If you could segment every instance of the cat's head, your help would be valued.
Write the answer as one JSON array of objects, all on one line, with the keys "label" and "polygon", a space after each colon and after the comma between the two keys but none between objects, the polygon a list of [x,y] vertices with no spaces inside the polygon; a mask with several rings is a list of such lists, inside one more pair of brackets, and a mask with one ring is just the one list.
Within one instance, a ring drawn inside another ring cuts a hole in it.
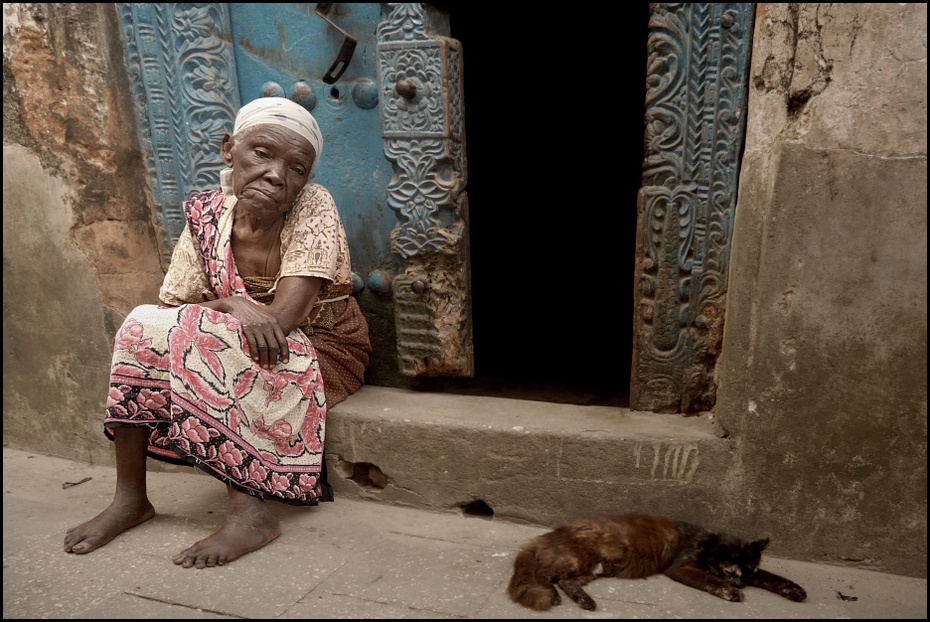
[{"label": "cat's head", "polygon": [[730,585],[737,587],[745,585],[748,581],[758,570],[761,560],[762,553],[769,543],[769,538],[748,542],[723,536],[715,536],[705,543],[704,560],[708,571],[722,579]]}]

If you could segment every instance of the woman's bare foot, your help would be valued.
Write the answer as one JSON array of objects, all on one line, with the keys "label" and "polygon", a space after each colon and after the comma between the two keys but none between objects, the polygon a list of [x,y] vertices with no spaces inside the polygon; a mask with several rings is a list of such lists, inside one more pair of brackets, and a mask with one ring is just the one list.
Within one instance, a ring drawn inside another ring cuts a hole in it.
[{"label": "woman's bare foot", "polygon": [[142,502],[135,504],[129,504],[121,503],[115,500],[103,511],[95,517],[76,527],[69,529],[64,540],[64,552],[79,554],[85,554],[104,546],[120,534],[152,518],[155,514],[154,508],[147,499]]},{"label": "woman's bare foot", "polygon": [[265,506],[263,501],[245,494],[230,490],[230,509],[226,524],[213,534],[182,551],[172,558],[173,562],[186,568],[200,568],[220,566],[230,562],[269,543],[280,535],[280,522]]}]

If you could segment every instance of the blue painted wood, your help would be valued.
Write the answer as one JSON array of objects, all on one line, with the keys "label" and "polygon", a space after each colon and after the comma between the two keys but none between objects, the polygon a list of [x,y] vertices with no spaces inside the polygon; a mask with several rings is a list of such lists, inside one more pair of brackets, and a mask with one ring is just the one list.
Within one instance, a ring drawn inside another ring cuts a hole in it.
[{"label": "blue painted wood", "polygon": [[230,40],[229,15],[225,4],[184,4],[118,3],[117,7],[124,35],[125,53],[133,99],[137,112],[140,143],[145,154],[155,206],[155,216],[163,265],[167,265],[175,243],[185,223],[180,202],[194,191],[218,185],[219,171],[224,167],[218,157],[220,141],[225,132],[230,130],[239,105],[238,90]]},{"label": "blue painted wood", "polygon": [[387,206],[387,187],[393,173],[391,163],[384,157],[378,106],[376,28],[383,17],[381,5],[376,3],[339,3],[333,5],[329,17],[358,40],[357,47],[345,72],[334,85],[324,84],[322,79],[339,52],[344,36],[315,13],[315,4],[271,3],[230,3],[229,8],[234,56],[241,101],[245,103],[263,95],[263,85],[270,81],[280,86],[285,96],[295,99],[295,85],[309,88],[314,105],[311,110],[320,125],[324,138],[323,152],[316,173],[316,181],[327,187],[333,196],[346,230],[354,271],[365,277],[378,268],[399,269],[398,260],[390,249],[390,233],[397,224],[397,217]]},{"label": "blue painted wood", "polygon": [[668,412],[709,410],[715,402],[714,370],[723,333],[729,250],[735,206],[740,157],[744,136],[754,4],[652,4],[649,27],[643,187],[640,193],[635,278],[634,353],[630,402],[633,409]]}]

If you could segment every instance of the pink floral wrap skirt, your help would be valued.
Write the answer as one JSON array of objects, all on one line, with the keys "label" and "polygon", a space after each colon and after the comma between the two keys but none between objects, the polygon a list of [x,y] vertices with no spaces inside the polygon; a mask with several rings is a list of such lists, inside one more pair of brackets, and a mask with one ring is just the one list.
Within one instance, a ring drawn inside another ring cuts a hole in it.
[{"label": "pink floral wrap skirt", "polygon": [[128,314],[115,340],[105,423],[106,436],[113,438],[113,429],[122,426],[149,426],[148,455],[165,461],[196,466],[236,489],[261,498],[299,505],[313,505],[334,498],[327,480],[323,455],[327,406],[316,352],[308,337],[298,329],[288,334],[289,362],[266,370],[252,361],[237,318],[192,303],[176,307],[141,305]]}]

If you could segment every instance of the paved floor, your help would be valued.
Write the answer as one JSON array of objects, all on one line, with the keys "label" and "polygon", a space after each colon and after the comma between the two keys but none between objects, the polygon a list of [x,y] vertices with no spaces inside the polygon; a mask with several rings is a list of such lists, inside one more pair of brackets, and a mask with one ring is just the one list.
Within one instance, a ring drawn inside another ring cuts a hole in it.
[{"label": "paved floor", "polygon": [[[567,600],[549,613],[532,612],[509,602],[505,590],[515,552],[524,541],[544,531],[539,527],[348,499],[310,509],[273,505],[284,532],[275,542],[224,567],[200,570],[179,568],[170,561],[171,555],[215,530],[225,518],[225,491],[213,478],[190,471],[149,474],[149,494],[160,514],[90,555],[70,555],[61,550],[64,531],[103,510],[111,498],[116,476],[113,469],[3,448],[3,618],[521,618],[927,618],[927,580],[767,557],[762,566],[798,581],[810,594],[806,602],[795,603],[755,588],[748,588],[743,603],[728,603],[660,576],[638,581],[600,578],[588,587],[599,609],[588,613]],[[65,489],[62,484],[92,478]],[[839,593],[857,599],[840,600]]]}]

